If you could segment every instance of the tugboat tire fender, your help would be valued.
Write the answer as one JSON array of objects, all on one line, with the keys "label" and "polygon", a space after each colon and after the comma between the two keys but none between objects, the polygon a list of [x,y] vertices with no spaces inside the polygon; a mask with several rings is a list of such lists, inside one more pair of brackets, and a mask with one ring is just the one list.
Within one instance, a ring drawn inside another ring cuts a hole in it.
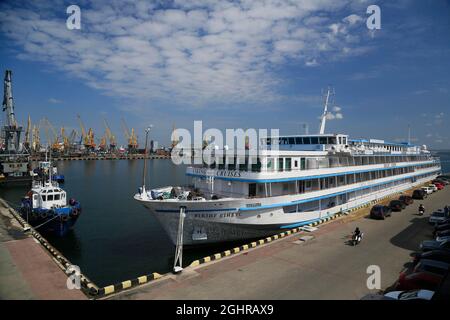
[{"label": "tugboat tire fender", "polygon": [[69,217],[68,215],[62,215],[61,218],[62,221],[68,221]]}]

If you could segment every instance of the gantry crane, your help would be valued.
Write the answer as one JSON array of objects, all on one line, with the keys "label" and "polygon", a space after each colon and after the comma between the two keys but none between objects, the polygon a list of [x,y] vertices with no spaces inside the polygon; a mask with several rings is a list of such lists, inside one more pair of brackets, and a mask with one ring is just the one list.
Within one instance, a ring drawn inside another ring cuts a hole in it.
[{"label": "gantry crane", "polygon": [[132,127],[131,134],[126,124],[124,119],[122,117],[122,127],[124,131],[126,138],[127,138],[128,152],[133,153],[134,153],[137,151],[138,147],[138,143],[137,136],[134,131],[134,127],[133,129]]}]

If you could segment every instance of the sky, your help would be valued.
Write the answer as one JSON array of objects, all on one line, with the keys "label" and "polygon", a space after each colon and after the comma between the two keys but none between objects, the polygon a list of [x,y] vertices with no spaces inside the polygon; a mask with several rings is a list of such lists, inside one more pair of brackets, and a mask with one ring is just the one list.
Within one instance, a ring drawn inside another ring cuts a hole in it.
[{"label": "sky", "polygon": [[[308,125],[309,133],[317,133],[323,106],[322,91],[331,85],[334,94],[326,132],[349,134],[352,138],[367,137],[399,142],[407,140],[409,125],[411,129],[411,142],[435,149],[450,149],[450,134],[448,128],[450,109],[450,0],[404,0],[394,1],[356,0],[297,0],[229,1],[193,0],[153,1],[83,0],[13,1],[3,0],[0,4],[0,68],[13,70],[13,92],[18,121],[25,127],[28,114],[35,124],[45,117],[58,129],[63,126],[69,131],[74,128],[80,131],[77,117],[78,113],[86,128],[94,128],[97,140],[105,133],[103,119],[107,119],[120,144],[126,144],[120,119],[136,130],[142,146],[145,128],[153,123],[150,139],[158,140],[160,145],[169,145],[172,127],[192,129],[194,120],[203,120],[203,128],[234,129],[238,128],[279,129],[281,134],[304,133],[304,124]],[[69,30],[66,26],[67,6],[77,4],[81,11],[81,30]],[[366,23],[369,16],[367,9],[372,4],[381,8],[381,30],[369,30]]]}]

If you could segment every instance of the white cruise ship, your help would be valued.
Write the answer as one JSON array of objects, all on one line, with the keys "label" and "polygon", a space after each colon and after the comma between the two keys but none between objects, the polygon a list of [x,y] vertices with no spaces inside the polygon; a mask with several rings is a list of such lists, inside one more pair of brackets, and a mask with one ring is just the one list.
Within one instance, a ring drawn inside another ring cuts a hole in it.
[{"label": "white cruise ship", "polygon": [[[189,166],[186,173],[193,180],[190,187],[171,186],[147,191],[143,188],[134,196],[135,200],[140,201],[158,220],[175,245],[182,225],[183,245],[193,245],[258,238],[282,232],[286,229],[298,227],[339,213],[391,194],[408,189],[434,179],[441,171],[440,160],[432,156],[425,146],[418,146],[407,143],[394,143],[376,139],[353,139],[345,134],[324,134],[326,116],[322,116],[320,134],[279,136],[262,139],[267,149],[260,152],[256,164],[250,164],[247,160],[231,164]],[[271,150],[271,143],[279,141],[279,150]],[[181,210],[185,213],[183,223],[179,223]],[[323,114],[327,113],[327,105]]]}]

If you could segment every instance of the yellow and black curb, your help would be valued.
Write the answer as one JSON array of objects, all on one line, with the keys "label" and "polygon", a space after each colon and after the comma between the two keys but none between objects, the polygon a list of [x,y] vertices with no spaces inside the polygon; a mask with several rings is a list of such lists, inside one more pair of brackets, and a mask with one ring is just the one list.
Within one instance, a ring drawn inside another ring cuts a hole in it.
[{"label": "yellow and black curb", "polygon": [[147,283],[154,280],[158,279],[162,277],[163,276],[157,273],[152,273],[147,275],[146,275],[135,278],[130,280],[124,281],[121,282],[116,284],[103,287],[98,289],[97,294],[97,295],[102,296],[104,296],[137,286],[143,284]]}]

